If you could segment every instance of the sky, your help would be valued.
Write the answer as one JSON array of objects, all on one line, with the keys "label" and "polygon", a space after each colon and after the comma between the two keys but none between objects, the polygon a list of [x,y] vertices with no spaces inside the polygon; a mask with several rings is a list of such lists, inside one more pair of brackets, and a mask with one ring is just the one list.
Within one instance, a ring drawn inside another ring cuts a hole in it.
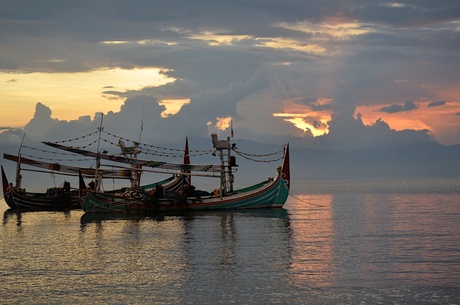
[{"label": "sky", "polygon": [[99,125],[100,113],[104,114],[104,128],[124,132],[126,136],[143,136],[145,140],[167,142],[187,136],[208,136],[214,132],[229,137],[231,125],[237,138],[272,143],[290,142],[301,148],[346,150],[389,147],[428,142],[449,145],[460,145],[460,2],[449,0],[404,0],[395,2],[366,0],[241,0],[230,1],[146,0],[133,1],[111,0],[70,1],[50,0],[2,0],[0,14],[0,93],[2,110],[0,114],[0,142],[17,143],[25,131],[29,137],[42,140],[59,139],[86,133]]}]

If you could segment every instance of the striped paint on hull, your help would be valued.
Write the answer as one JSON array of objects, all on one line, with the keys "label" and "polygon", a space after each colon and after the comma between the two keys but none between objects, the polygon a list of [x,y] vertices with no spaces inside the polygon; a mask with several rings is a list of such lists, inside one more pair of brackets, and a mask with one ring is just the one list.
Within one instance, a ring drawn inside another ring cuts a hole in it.
[{"label": "striped paint on hull", "polygon": [[237,191],[233,194],[221,198],[217,197],[194,197],[186,198],[184,202],[180,202],[180,198],[176,197],[170,197],[162,198],[153,204],[147,204],[138,199],[124,198],[113,196],[107,196],[107,194],[89,193],[82,201],[82,206],[85,211],[91,213],[95,212],[132,213],[150,213],[166,211],[187,211],[218,210],[241,209],[274,208],[281,208],[286,201],[289,193],[289,181],[282,179],[281,174],[272,181],[267,181],[259,188],[249,191],[241,193]]},{"label": "striped paint on hull", "polygon": [[[17,209],[31,211],[62,211],[74,209],[81,209],[79,190],[76,190],[68,192],[57,192],[53,194],[45,193],[38,193],[26,192],[23,190],[19,190],[11,184],[9,182],[2,166],[1,166],[3,191],[5,201],[10,209]],[[148,189],[153,188],[157,185],[164,185],[165,189],[168,190],[176,191],[180,190],[184,182],[182,177],[174,176],[159,182],[144,186],[141,188]]]},{"label": "striped paint on hull", "polygon": [[35,210],[67,210],[80,208],[79,193],[78,191],[67,191],[56,189],[56,191],[52,193],[32,193],[19,190],[11,184],[9,183],[3,168],[1,166],[3,192],[5,201],[10,209]]},{"label": "striped paint on hull", "polygon": [[187,211],[222,210],[243,209],[282,208],[286,201],[289,194],[290,182],[289,146],[287,146],[282,167],[278,168],[276,179],[270,179],[254,186],[219,197],[204,196],[198,197],[181,197],[177,195],[164,196],[151,201],[144,198],[128,198],[121,196],[116,196],[111,194],[88,191],[81,201],[82,207],[85,212],[92,213],[102,212],[103,213],[145,213]]}]

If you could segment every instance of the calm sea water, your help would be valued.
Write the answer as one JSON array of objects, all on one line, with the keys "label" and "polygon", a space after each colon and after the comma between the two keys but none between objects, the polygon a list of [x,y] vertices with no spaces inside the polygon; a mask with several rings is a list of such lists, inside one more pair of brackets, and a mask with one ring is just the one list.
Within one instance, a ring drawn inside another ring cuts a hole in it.
[{"label": "calm sea water", "polygon": [[91,216],[80,211],[50,212],[8,213],[4,201],[0,201],[0,208],[4,213],[0,234],[1,253],[0,260],[0,295],[2,304],[100,304],[386,304],[458,304],[460,300],[460,179],[401,181],[320,181],[294,184],[285,209],[202,213],[161,218],[116,218],[109,215]]}]

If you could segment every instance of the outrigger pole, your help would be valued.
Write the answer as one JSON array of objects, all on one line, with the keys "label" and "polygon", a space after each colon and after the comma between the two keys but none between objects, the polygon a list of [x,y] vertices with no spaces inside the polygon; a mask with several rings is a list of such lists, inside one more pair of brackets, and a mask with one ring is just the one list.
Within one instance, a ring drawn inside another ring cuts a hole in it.
[{"label": "outrigger pole", "polygon": [[98,129],[99,133],[98,140],[96,156],[96,160],[95,179],[95,187],[98,192],[100,189],[100,184],[101,182],[99,178],[100,157],[100,153],[99,148],[100,150],[100,144],[101,134],[103,127],[102,128],[103,118],[103,113],[101,113],[101,118],[100,125]]},{"label": "outrigger pole", "polygon": [[23,144],[25,136],[25,134],[24,132],[22,139],[18,152],[18,157],[16,169],[16,188],[19,189],[21,184],[22,177],[20,173],[21,169],[21,165],[20,167],[21,161],[21,151]]}]

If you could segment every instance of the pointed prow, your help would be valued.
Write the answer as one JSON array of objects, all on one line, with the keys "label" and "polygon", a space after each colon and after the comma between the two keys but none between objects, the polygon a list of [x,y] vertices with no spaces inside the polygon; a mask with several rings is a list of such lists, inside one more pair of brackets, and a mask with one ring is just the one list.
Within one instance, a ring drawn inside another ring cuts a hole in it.
[{"label": "pointed prow", "polygon": [[84,196],[86,196],[86,193],[87,187],[83,178],[81,171],[79,171],[79,202],[80,206],[81,206],[83,199]]},{"label": "pointed prow", "polygon": [[2,179],[3,193],[3,197],[6,198],[7,196],[7,195],[9,184],[8,180],[4,171],[4,169],[2,165],[1,167]]},{"label": "pointed prow", "polygon": [[287,187],[289,190],[290,186],[290,165],[289,146],[289,142],[286,146],[284,154],[284,160],[282,168],[282,178],[287,181]]}]

